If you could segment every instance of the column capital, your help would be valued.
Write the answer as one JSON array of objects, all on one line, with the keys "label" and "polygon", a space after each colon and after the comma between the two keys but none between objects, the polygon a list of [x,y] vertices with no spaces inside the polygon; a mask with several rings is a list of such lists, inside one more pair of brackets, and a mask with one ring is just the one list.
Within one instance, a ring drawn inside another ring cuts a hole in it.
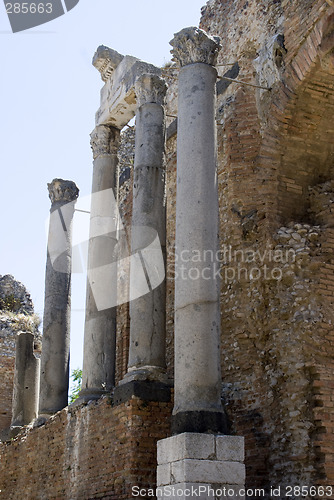
[{"label": "column capital", "polygon": [[204,31],[196,27],[188,27],[175,34],[173,39],[170,42],[173,48],[171,52],[173,56],[173,60],[179,62],[182,67],[190,64],[199,63],[203,63],[214,66],[216,63],[219,50],[221,49],[220,38],[216,36],[210,36]]},{"label": "column capital", "polygon": [[157,75],[150,73],[145,73],[138,78],[135,83],[135,91],[137,99],[137,106],[139,107],[145,104],[150,103],[154,103],[164,105],[167,89],[167,85],[164,79],[163,79]]},{"label": "column capital", "polygon": [[79,194],[79,190],[75,183],[72,181],[60,179],[53,179],[52,182],[47,184],[50,199],[52,204],[56,202],[73,202],[78,198]]},{"label": "column capital", "polygon": [[95,160],[98,156],[102,155],[117,154],[118,149],[120,132],[116,128],[104,125],[98,125],[93,131],[90,136],[91,140],[90,142],[93,153],[93,159]]}]

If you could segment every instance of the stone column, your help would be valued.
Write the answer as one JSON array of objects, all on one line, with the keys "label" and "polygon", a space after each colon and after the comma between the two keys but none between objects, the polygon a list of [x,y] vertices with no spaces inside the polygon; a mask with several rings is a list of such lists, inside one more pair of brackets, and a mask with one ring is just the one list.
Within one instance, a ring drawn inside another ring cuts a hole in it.
[{"label": "stone column", "polygon": [[90,223],[90,236],[88,254],[88,273],[86,303],[82,388],[77,403],[97,399],[106,392],[110,392],[114,385],[117,292],[117,278],[116,255],[118,212],[116,203],[118,187],[118,149],[120,137],[120,133],[118,129],[99,124],[94,130],[91,136],[91,144],[94,158]]},{"label": "stone column", "polygon": [[22,426],[30,424],[33,420],[37,418],[38,410],[39,385],[40,365],[40,359],[36,358],[34,354],[34,335],[29,332],[19,332],[16,338],[16,344],[15,365],[12,412],[11,438],[18,433]]},{"label": "stone column", "polygon": [[[165,318],[166,296],[165,279],[166,217],[165,192],[165,124],[164,105],[167,86],[164,80],[154,74],[143,74],[137,80],[135,86],[137,101],[133,198],[133,205],[131,235],[131,256],[140,255],[140,260],[132,259],[130,275],[130,340],[128,372],[124,380],[145,380],[164,381],[166,377],[165,370]],[[138,291],[140,275],[151,291],[131,301],[132,291]],[[162,266],[158,265],[159,255],[163,259]],[[150,275],[150,269],[156,271],[156,276]],[[147,270],[146,276],[140,272],[143,268]],[[154,281],[160,284],[155,287]],[[156,240],[154,246],[150,246]]]},{"label": "stone column", "polygon": [[40,417],[52,415],[68,405],[69,367],[70,337],[70,302],[72,247],[72,226],[75,204],[79,191],[74,182],[61,179],[54,179],[48,186],[51,203],[46,270],[42,347],[40,387],[39,413]]},{"label": "stone column", "polygon": [[216,153],[216,129],[215,116],[217,71],[214,67],[220,46],[219,38],[210,36],[200,29],[192,27],[187,28],[176,34],[171,42],[173,56],[181,65],[179,77],[178,100],[177,175],[176,219],[176,252],[175,303],[175,401],[173,413],[173,433],[190,432],[225,432],[226,428],[221,400],[220,337],[219,282],[215,271],[219,270],[217,259],[218,243],[218,203]]}]

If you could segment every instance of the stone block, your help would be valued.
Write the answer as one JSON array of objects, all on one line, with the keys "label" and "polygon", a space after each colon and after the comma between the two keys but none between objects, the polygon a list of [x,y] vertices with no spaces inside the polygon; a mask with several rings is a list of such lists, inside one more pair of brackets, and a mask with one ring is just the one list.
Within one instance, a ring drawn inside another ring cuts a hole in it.
[{"label": "stone block", "polygon": [[238,484],[243,485],[245,482],[245,466],[238,462],[228,462],[212,460],[197,460],[185,459],[171,464],[171,473],[174,479],[175,483],[182,482],[193,482],[223,484]]},{"label": "stone block", "polygon": [[171,484],[171,464],[167,463],[167,464],[158,465],[157,470],[157,487]]},{"label": "stone block", "polygon": [[214,488],[207,484],[191,483],[183,482],[167,486],[157,491],[157,499],[162,500],[172,499],[185,500],[199,498],[202,500],[215,500]]},{"label": "stone block", "polygon": [[215,500],[222,500],[226,499],[235,500],[245,500],[245,490],[244,485],[228,485],[224,484],[222,485],[214,485],[214,488],[216,492],[216,495]]},{"label": "stone block", "polygon": [[230,485],[232,484],[221,485],[200,483],[180,482],[169,486],[158,488],[157,493],[157,499],[162,500],[172,499],[185,500],[193,499],[210,500],[222,500],[226,499],[235,500],[245,500],[244,487],[239,485]]},{"label": "stone block", "polygon": [[244,438],[239,436],[232,436],[222,435],[220,436],[216,436],[216,452],[217,460],[243,462],[244,460]]},{"label": "stone block", "polygon": [[190,459],[207,460],[211,458],[215,458],[215,435],[196,433],[183,433],[171,437],[158,442],[157,453],[158,464],[169,463],[186,459]]}]

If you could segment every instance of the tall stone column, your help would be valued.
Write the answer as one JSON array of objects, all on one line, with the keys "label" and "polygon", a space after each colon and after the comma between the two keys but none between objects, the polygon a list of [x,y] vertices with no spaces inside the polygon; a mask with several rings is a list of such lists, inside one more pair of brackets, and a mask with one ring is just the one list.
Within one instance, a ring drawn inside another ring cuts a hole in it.
[{"label": "tall stone column", "polygon": [[[137,100],[135,150],[133,193],[133,205],[131,235],[131,256],[140,255],[140,260],[133,259],[131,264],[130,279],[130,299],[133,290],[138,290],[138,284],[141,276],[144,281],[148,281],[150,292],[130,301],[130,339],[128,372],[124,380],[147,380],[162,381],[166,379],[165,367],[165,320],[166,292],[164,270],[166,242],[165,168],[165,124],[164,105],[167,88],[165,81],[155,74],[142,74],[136,82],[135,89]],[[149,267],[156,269],[158,274],[152,278],[149,271],[145,275],[139,272],[144,267],[147,271]],[[159,269],[153,265],[153,261],[161,256],[161,249],[164,261]],[[154,288],[154,280],[161,284]],[[150,246],[157,236],[156,245]]]},{"label": "tall stone column", "polygon": [[90,223],[90,236],[88,254],[88,273],[86,303],[82,389],[79,395],[78,403],[98,398],[103,394],[110,391],[114,385],[117,288],[116,252],[118,215],[117,205],[118,177],[118,149],[120,137],[120,133],[118,129],[99,124],[91,135],[91,144],[94,158]]},{"label": "tall stone column", "polygon": [[50,416],[68,405],[69,368],[70,336],[70,303],[72,247],[72,226],[75,204],[79,191],[74,182],[61,179],[54,179],[48,186],[51,203],[46,270],[42,347],[40,386],[39,416]]},{"label": "tall stone column", "polygon": [[37,417],[38,411],[39,386],[40,364],[40,360],[34,354],[34,335],[29,332],[19,332],[16,338],[15,366],[12,410],[11,437],[17,434],[21,427],[30,424]]},{"label": "tall stone column", "polygon": [[216,153],[216,125],[215,121],[216,87],[217,72],[214,66],[220,46],[218,37],[211,37],[199,28],[186,28],[174,36],[171,42],[174,59],[180,62],[181,68],[179,76],[178,99],[177,177],[176,218],[176,246],[175,309],[175,400],[173,414],[173,433],[190,432],[225,432],[224,414],[221,402],[220,334],[219,281],[215,273],[219,269],[217,260],[218,242],[218,203]]}]

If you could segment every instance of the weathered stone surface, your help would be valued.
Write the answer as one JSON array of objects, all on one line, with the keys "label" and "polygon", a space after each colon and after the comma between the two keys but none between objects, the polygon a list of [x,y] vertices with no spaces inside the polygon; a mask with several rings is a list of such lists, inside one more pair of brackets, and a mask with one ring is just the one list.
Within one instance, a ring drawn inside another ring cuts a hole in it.
[{"label": "weathered stone surface", "polygon": [[[157,487],[161,489],[158,493],[157,498],[165,498],[169,495],[173,498],[225,498],[225,495],[234,498],[239,498],[239,494],[244,495],[245,473],[245,468],[243,464],[244,448],[243,438],[210,434],[184,433],[157,442]],[[217,491],[223,488],[235,488],[234,492],[224,493]],[[223,460],[218,458],[218,454],[226,456]]]},{"label": "weathered stone surface", "polygon": [[16,337],[18,333],[24,331],[31,332],[34,337],[34,347],[36,355],[40,355],[41,345],[41,335],[38,329],[40,321],[37,315],[35,314],[31,297],[25,286],[16,280],[10,275],[0,276],[0,378],[1,382],[0,387],[0,440],[6,440],[9,436],[9,429],[12,417],[12,408],[13,386],[15,367]]},{"label": "weathered stone surface", "polygon": [[220,42],[220,38],[215,36],[213,37],[209,35],[202,30],[196,27],[188,27],[190,28],[185,28],[176,34],[174,36],[170,43],[173,47],[172,52],[174,61],[178,61],[181,67],[191,64],[198,63],[205,63],[214,66],[217,60],[218,54],[221,47]]},{"label": "weathered stone surface", "polygon": [[186,459],[171,463],[171,475],[174,479],[174,483],[185,482],[196,482],[210,484],[238,484],[243,485],[245,482],[245,466],[239,462],[207,460]]},{"label": "weathered stone surface", "polygon": [[199,498],[202,500],[222,500],[226,498],[233,500],[245,500],[245,489],[239,485],[228,484],[210,484],[186,482],[180,482],[167,487],[160,487],[157,494],[157,498],[161,500],[166,500],[170,498],[181,500],[194,499]]},{"label": "weathered stone surface", "polygon": [[[185,59],[179,75],[178,102],[177,173],[175,256],[176,265],[175,282],[175,402],[173,415],[184,414],[183,425],[177,425],[176,432],[195,431],[193,418],[189,415],[189,429],[187,428],[188,412],[222,412],[219,340],[220,325],[219,314],[219,280],[214,272],[218,247],[218,200],[216,158],[215,89],[217,72],[209,63],[213,62],[212,55],[217,53],[219,45],[204,33],[192,30],[200,53],[211,54],[207,64],[201,64],[194,60]],[[182,30],[175,38],[180,46],[186,50],[189,30]],[[200,257],[195,264],[189,257],[191,251],[199,252]],[[223,428],[212,428],[212,422],[208,420],[208,430],[225,432]],[[208,263],[204,257],[206,251],[215,256]],[[210,50],[206,49],[209,42]],[[200,431],[206,432],[201,426]]]},{"label": "weathered stone surface", "polygon": [[21,332],[17,334],[16,341],[15,369],[14,378],[14,382],[12,414],[11,429],[12,435],[23,426],[30,424],[37,417],[38,413],[40,359],[37,358],[34,353],[34,344],[35,338],[32,332]]},{"label": "weathered stone surface", "polygon": [[[165,82],[159,77],[153,74],[144,74],[136,82],[135,86],[137,97],[139,98],[136,119],[136,132],[133,195],[132,221],[131,226],[131,255],[140,254],[148,274],[150,292],[130,301],[130,341],[128,371],[125,379],[136,379],[165,380],[165,305],[166,301],[164,264],[165,260],[166,234],[165,177],[165,121],[163,105],[167,88]],[[130,300],[132,295],[132,290],[137,290],[140,261],[137,266],[132,266],[130,270]],[[149,251],[150,245],[158,237],[156,249]],[[143,276],[144,286],[147,278]],[[150,275],[151,270],[156,272]],[[152,266],[153,261],[157,264]]]},{"label": "weathered stone surface", "polygon": [[114,71],[123,59],[125,57],[116,51],[108,47],[102,45],[98,47],[98,49],[94,55],[92,63],[96,69],[100,72],[102,80],[105,82],[111,77]]},{"label": "weathered stone surface", "polygon": [[112,78],[109,78],[101,91],[101,102],[100,107],[96,114],[96,125],[109,125],[121,129],[135,116],[137,104],[136,105],[135,83],[139,76],[145,73],[150,73],[160,75],[161,70],[153,65],[143,62],[132,56],[125,56],[114,72]]},{"label": "weathered stone surface", "polygon": [[[32,300],[30,295],[23,284],[15,280],[13,276],[9,275],[0,276],[0,311],[9,310],[18,314],[21,313],[27,315],[33,314],[34,310]],[[6,306],[6,298],[13,298],[12,304],[8,303],[9,309]]]},{"label": "weathered stone surface", "polygon": [[213,456],[215,456],[216,449],[215,444],[216,437],[212,434],[192,433],[182,433],[158,442],[157,449],[157,454],[158,464],[165,464],[186,459],[208,459]]},{"label": "weathered stone surface", "polygon": [[[78,196],[79,191],[74,182],[55,178],[48,186],[51,203],[47,258],[45,282],[45,293],[41,366],[39,410],[40,421],[67,406],[68,402],[69,369],[70,331],[70,307],[72,240],[72,225],[75,202]],[[59,240],[63,243],[59,251]]]},{"label": "weathered stone surface", "polygon": [[163,106],[165,102],[167,87],[165,80],[157,75],[147,73],[139,76],[135,84],[135,90],[138,108],[145,104],[153,103],[159,105]]},{"label": "weathered stone surface", "polygon": [[74,201],[78,198],[79,194],[79,190],[73,181],[69,181],[61,179],[55,179],[47,185],[51,202],[53,204],[57,202],[64,203],[69,203]]},{"label": "weathered stone surface", "polygon": [[[118,161],[117,154],[120,136],[119,129],[102,126],[97,126],[91,136],[94,162],[93,171],[90,222],[90,237],[88,255],[88,278],[87,283],[83,370],[82,381],[82,390],[77,404],[86,400],[99,398],[103,394],[111,390],[114,385],[115,367],[116,306],[117,302],[117,277],[116,254],[117,237],[116,232],[118,217],[116,202],[118,181]],[[105,297],[105,304],[101,304],[100,296]]]},{"label": "weathered stone surface", "polygon": [[216,452],[217,460],[228,461],[232,461],[243,462],[245,457],[245,448],[244,437],[238,436],[216,436],[215,440],[216,446]]}]

